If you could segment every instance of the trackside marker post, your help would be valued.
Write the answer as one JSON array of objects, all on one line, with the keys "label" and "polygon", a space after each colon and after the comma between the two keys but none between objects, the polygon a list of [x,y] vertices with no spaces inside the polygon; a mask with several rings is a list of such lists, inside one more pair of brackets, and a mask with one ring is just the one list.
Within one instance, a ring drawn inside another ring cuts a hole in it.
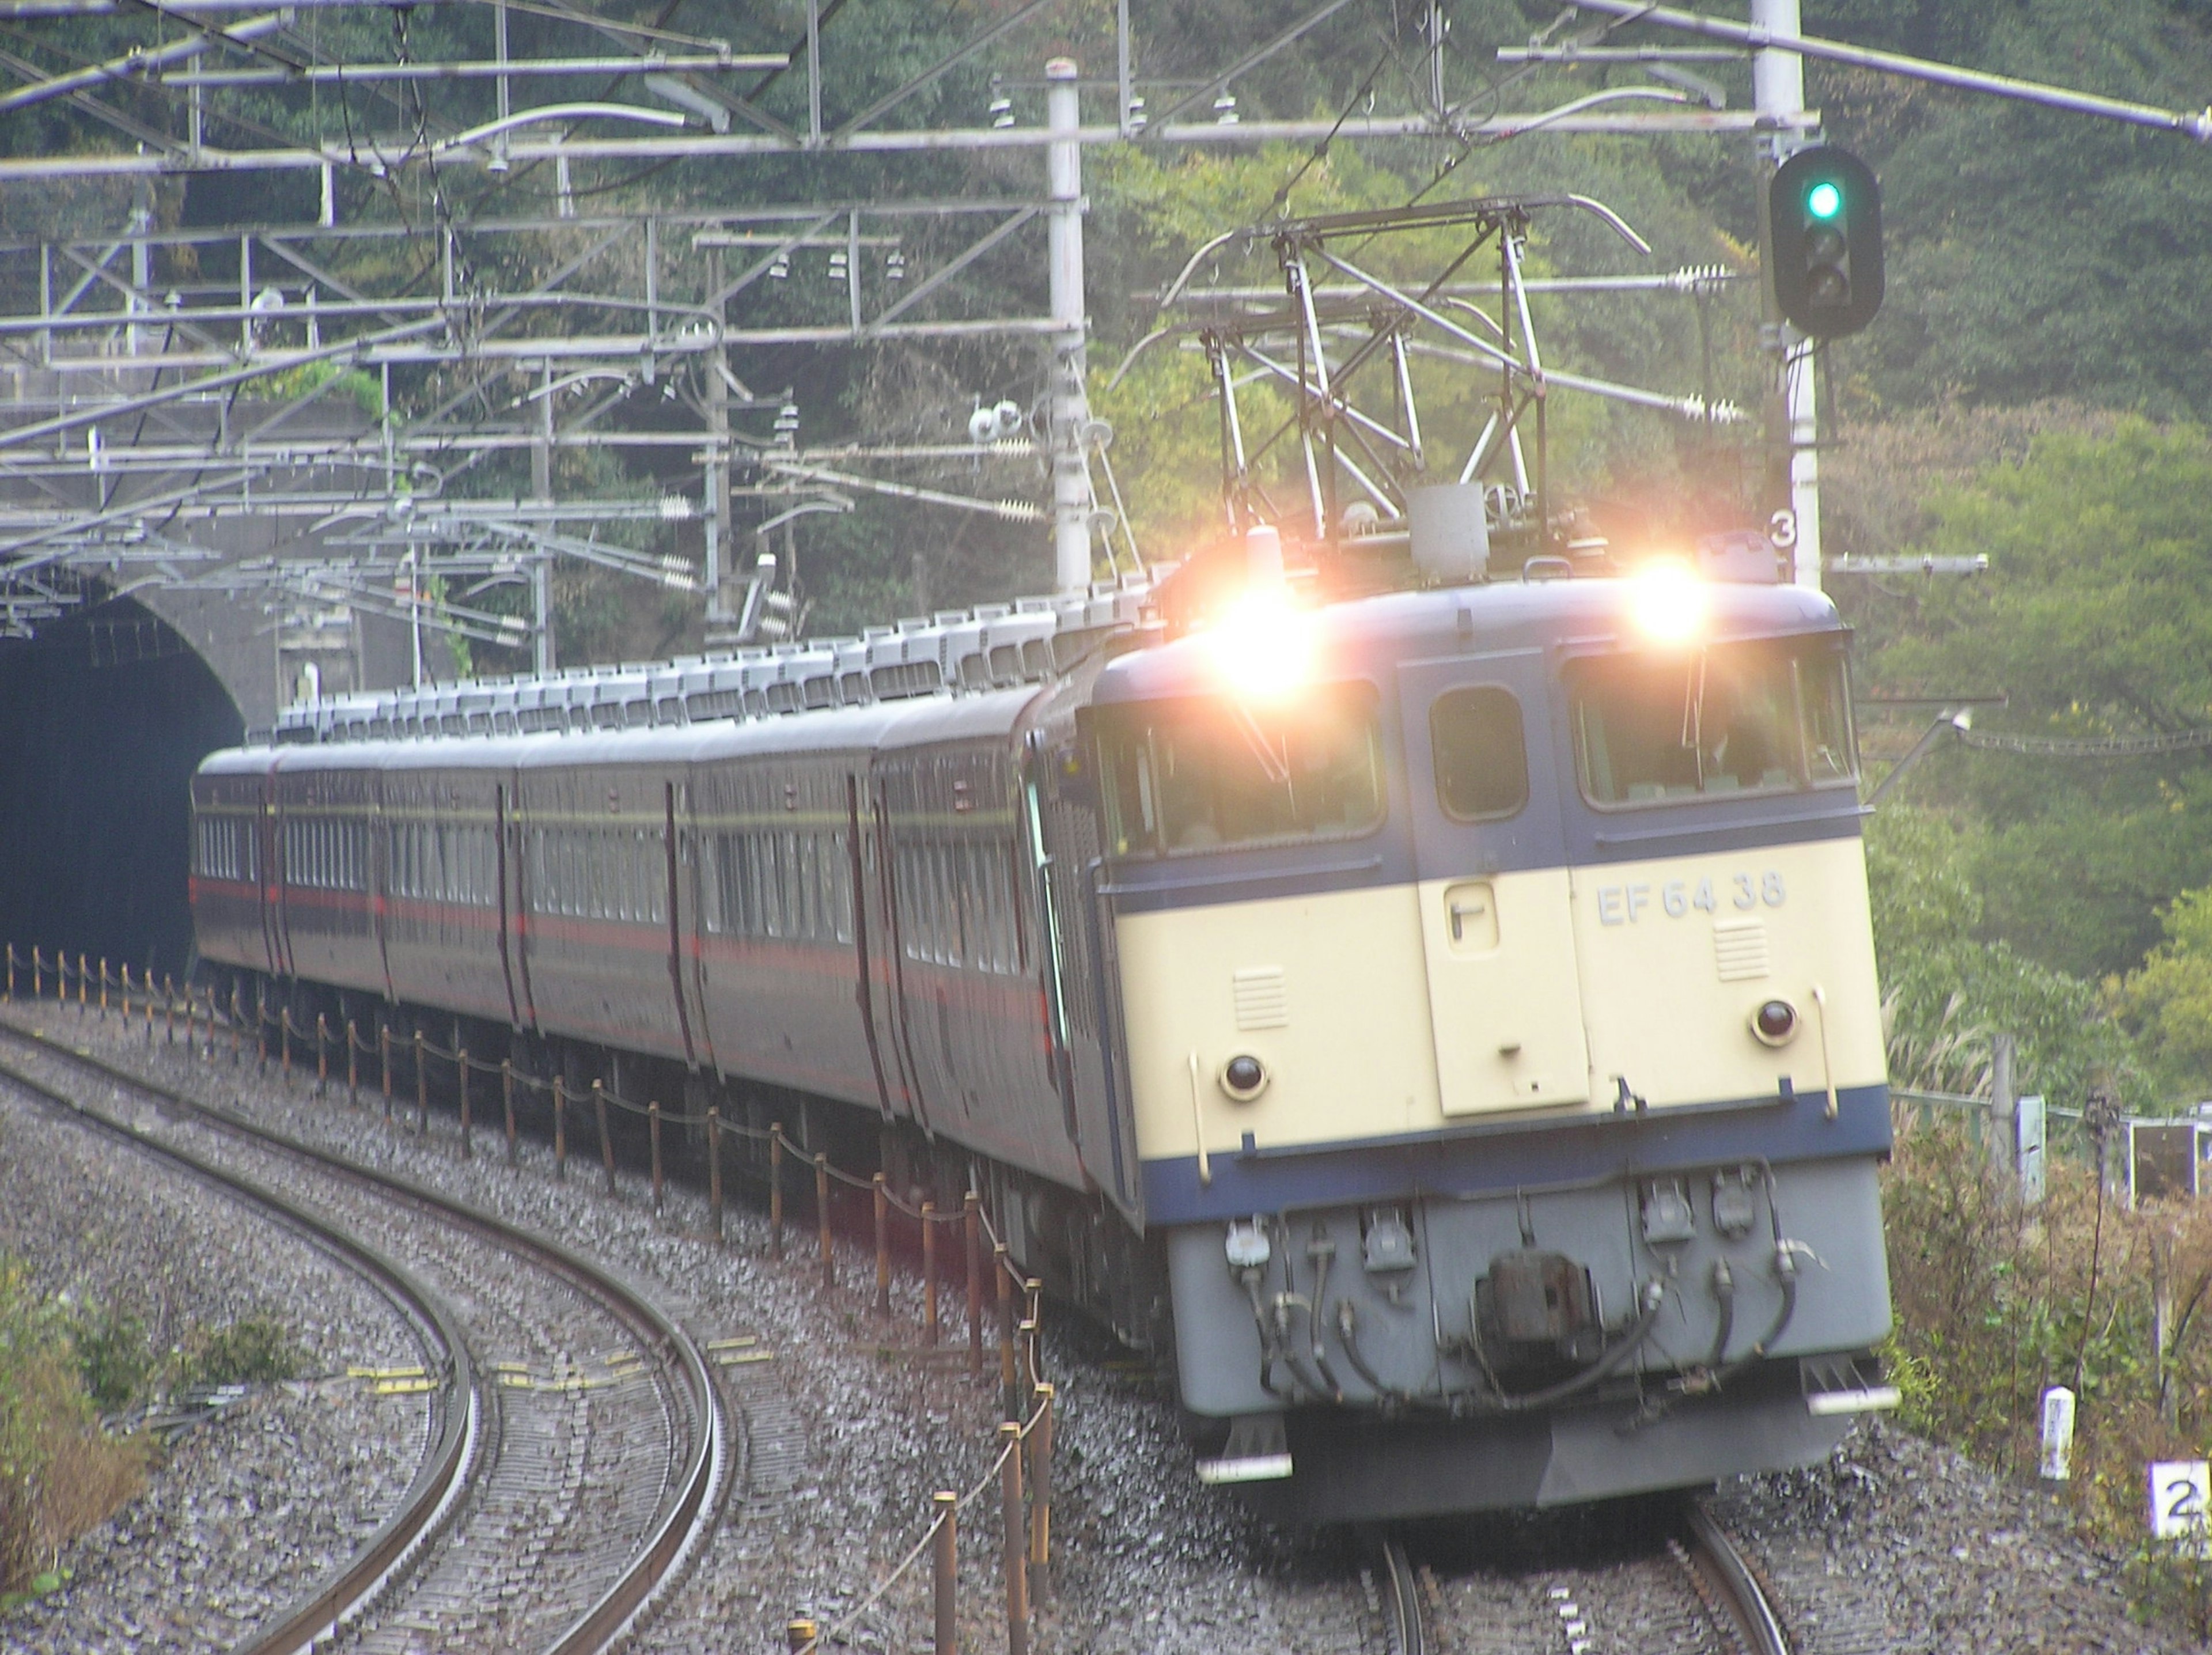
[{"label": "trackside marker post", "polygon": [[2039,1469],[2042,1479],[2063,1482],[2070,1479],[2070,1455],[2075,1427],[2075,1395],[2069,1388],[2055,1385],[2044,1391],[2041,1412],[2042,1457]]},{"label": "trackside marker post", "polygon": [[2150,1530],[2154,1538],[2169,1543],[2179,1555],[2198,1557],[2212,1556],[2212,1542],[2208,1542],[2207,1507],[2212,1506],[2212,1467],[2204,1460],[2153,1462],[2148,1466]]}]

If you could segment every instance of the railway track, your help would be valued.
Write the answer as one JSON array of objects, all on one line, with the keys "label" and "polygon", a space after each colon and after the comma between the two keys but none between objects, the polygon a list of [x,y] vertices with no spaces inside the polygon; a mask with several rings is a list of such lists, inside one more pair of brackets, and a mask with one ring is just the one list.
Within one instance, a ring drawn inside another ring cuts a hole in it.
[{"label": "railway track", "polygon": [[252,1655],[287,1655],[343,1623],[349,1646],[371,1655],[415,1655],[434,1649],[578,1655],[613,1643],[678,1573],[713,1523],[730,1476],[732,1431],[703,1354],[680,1327],[619,1278],[556,1244],[405,1180],[353,1164],[0,1020],[0,1081],[234,1190],[343,1256],[406,1306],[438,1396],[432,1448],[400,1508],[346,1567],[240,1648]]},{"label": "railway track", "polygon": [[1802,1655],[1750,1561],[1698,1500],[1688,1500],[1665,1523],[1663,1548],[1644,1542],[1607,1562],[1528,1567],[1525,1559],[1504,1575],[1487,1568],[1440,1582],[1429,1565],[1416,1562],[1404,1539],[1393,1534],[1383,1541],[1382,1578],[1375,1583],[1389,1655]]}]

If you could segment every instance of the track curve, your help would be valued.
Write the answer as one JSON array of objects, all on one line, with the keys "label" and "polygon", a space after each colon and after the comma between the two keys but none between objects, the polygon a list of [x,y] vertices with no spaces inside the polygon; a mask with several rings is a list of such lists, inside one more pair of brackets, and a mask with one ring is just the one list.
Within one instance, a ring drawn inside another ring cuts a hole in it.
[{"label": "track curve", "polygon": [[[538,1626],[499,1639],[471,1613],[453,1628],[465,1649],[496,1646],[574,1655],[605,1648],[622,1636],[683,1567],[714,1522],[730,1477],[732,1432],[703,1352],[649,1297],[602,1266],[544,1237],[404,1178],[359,1165],[2,1019],[0,1040],[153,1101],[163,1118],[211,1130],[256,1154],[272,1156],[445,1227],[450,1236],[530,1264],[627,1332],[651,1365],[668,1452],[653,1488],[651,1514],[617,1567],[580,1602],[538,1605]],[[104,1115],[49,1081],[2,1063],[0,1079],[240,1193],[337,1248],[356,1250],[405,1288],[453,1356],[433,1355],[448,1374],[438,1442],[400,1510],[338,1575],[240,1648],[240,1655],[291,1655],[351,1618],[362,1625],[365,1648],[378,1641],[361,1612],[386,1592],[410,1591],[441,1604],[518,1578],[513,1568],[491,1569],[446,1532],[460,1525],[463,1505],[494,1538],[504,1537],[510,1518],[494,1510],[500,1479],[485,1472],[501,1451],[501,1421],[531,1397],[492,1384],[451,1300],[465,1293],[431,1289],[350,1231],[235,1171]],[[568,1451],[568,1484],[581,1486],[584,1447],[558,1440],[525,1445]],[[527,1558],[531,1578],[562,1573],[541,1546]],[[580,1383],[545,1386],[570,1398],[572,1416],[586,1409]],[[615,1435],[653,1435],[654,1421],[635,1418]],[[434,1254],[417,1262],[432,1271],[452,1270],[453,1260]],[[422,1585],[443,1565],[447,1579],[434,1594]],[[530,1319],[508,1307],[504,1318],[514,1328]],[[416,1615],[409,1631],[436,1633]],[[448,1556],[429,1556],[442,1536]],[[379,1222],[356,1204],[365,1225]]]}]

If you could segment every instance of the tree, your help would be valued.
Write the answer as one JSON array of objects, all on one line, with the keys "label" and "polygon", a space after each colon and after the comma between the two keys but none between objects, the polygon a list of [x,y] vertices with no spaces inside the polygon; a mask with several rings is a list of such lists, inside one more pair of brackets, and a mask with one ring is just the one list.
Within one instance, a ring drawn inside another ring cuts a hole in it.
[{"label": "tree", "polygon": [[2094,1074],[2109,1075],[2132,1103],[2148,1104],[2152,1093],[2128,1032],[2106,1014],[2094,985],[2028,959],[2003,940],[1985,944],[1975,936],[1983,923],[1982,903],[1967,873],[1978,833],[1934,812],[1891,806],[1875,818],[1867,837],[1869,873],[1892,1082],[1904,1086],[1972,1093],[1987,1091],[1992,1034],[2014,1035],[2024,1083],[2059,1101],[2079,1101]]},{"label": "tree", "polygon": [[2139,1029],[2160,1075],[2176,1094],[2193,1098],[2205,1093],[2212,1070],[2212,886],[2181,892],[2160,917],[2165,940],[2152,951],[2141,969],[2130,974],[2114,996],[2123,1013]]},{"label": "tree", "polygon": [[[2039,437],[2021,463],[1993,465],[1970,484],[1940,493],[1928,508],[1932,526],[1917,549],[1940,555],[1986,555],[1987,575],[1928,586],[1911,613],[1883,617],[1887,638],[1869,653],[1869,675],[1881,689],[1938,695],[2002,689],[2011,703],[1981,725],[2041,736],[2093,739],[2212,727],[2212,524],[2202,505],[2212,494],[2212,443],[2195,427],[2158,428],[2136,418],[2100,438],[2051,432]],[[2158,937],[2154,911],[2185,889],[2212,882],[2212,777],[2200,752],[2108,760],[1950,751],[1923,766],[1908,786],[1991,824],[1971,851],[1974,882],[1986,899],[1980,934],[2009,940],[2030,957],[2077,978],[2094,980],[2131,968]]]}]

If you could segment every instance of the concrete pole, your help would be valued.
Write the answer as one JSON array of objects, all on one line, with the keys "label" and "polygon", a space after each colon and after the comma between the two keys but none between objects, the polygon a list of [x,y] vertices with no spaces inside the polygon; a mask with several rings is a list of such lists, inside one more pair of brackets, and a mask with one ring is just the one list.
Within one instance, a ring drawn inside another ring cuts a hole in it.
[{"label": "concrete pole", "polygon": [[2018,1091],[2016,1077],[2016,1043],[2012,1034],[2001,1032],[1992,1035],[1991,1103],[1987,1151],[1991,1172],[2001,1186],[2017,1190],[2017,1134]]},{"label": "concrete pole", "polygon": [[[1794,577],[1796,584],[1818,590],[1822,582],[1818,478],[1815,368],[1809,352],[1784,371],[1780,391],[1780,422],[1787,441],[1788,504],[1795,520]],[[1804,109],[1803,60],[1797,53],[1762,49],[1753,53],[1754,107],[1760,115],[1793,116]],[[1750,0],[1751,24],[1777,34],[1795,36],[1802,33],[1799,0]],[[1796,128],[1778,128],[1766,136],[1768,165],[1761,180],[1802,142]]]},{"label": "concrete pole", "polygon": [[1085,385],[1086,347],[1080,165],[1078,66],[1073,59],[1055,58],[1047,64],[1048,131],[1058,136],[1048,146],[1049,293],[1054,323],[1049,405],[1053,482],[1056,591],[1081,592],[1089,585],[1091,567],[1089,521],[1091,497],[1083,444],[1089,417]]},{"label": "concrete pole", "polygon": [[[556,672],[557,665],[550,574],[553,553],[542,548],[534,554],[532,569],[534,651],[533,669],[541,675]],[[553,471],[555,422],[552,366],[550,357],[541,367],[541,389],[538,428],[532,450],[532,483],[533,496],[539,502],[550,504],[554,495]],[[548,532],[557,530],[557,521],[548,521]]]},{"label": "concrete pole", "polygon": [[[729,439],[728,385],[723,371],[726,360],[724,348],[718,346],[708,363],[706,393],[708,432],[708,459],[702,471],[706,495],[705,540],[706,627],[709,643],[726,642],[735,619],[729,604],[727,563],[731,562],[732,520],[726,469]],[[709,278],[711,291],[720,292],[723,273],[720,249],[709,249]]]}]

